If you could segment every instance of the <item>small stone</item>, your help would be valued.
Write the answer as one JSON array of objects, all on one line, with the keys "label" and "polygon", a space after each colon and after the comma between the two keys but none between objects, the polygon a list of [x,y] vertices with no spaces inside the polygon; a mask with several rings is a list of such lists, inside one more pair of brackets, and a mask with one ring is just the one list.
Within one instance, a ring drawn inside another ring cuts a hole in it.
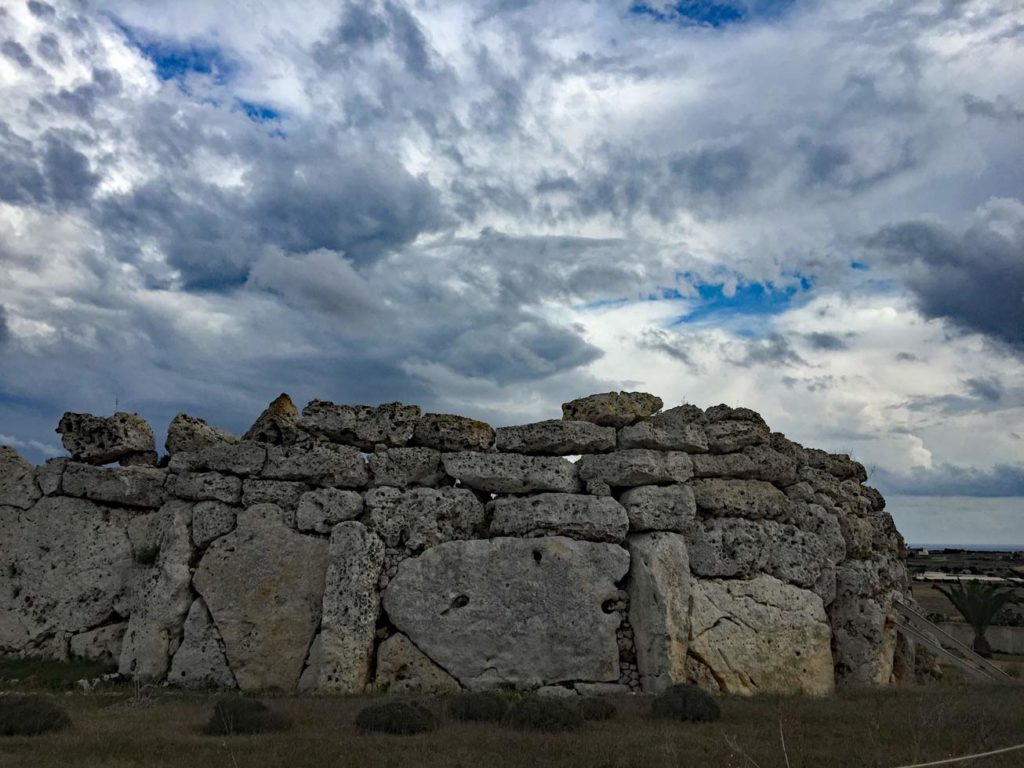
[{"label": "small stone", "polygon": [[[222,474],[215,472],[189,472],[178,475],[173,483],[174,494],[183,499],[197,501],[208,500],[219,501],[230,504],[238,504],[241,498],[241,489],[242,481],[237,477]],[[67,472],[64,483],[67,484]]]},{"label": "small stone", "polygon": [[95,501],[132,507],[159,508],[168,498],[166,487],[168,472],[163,469],[137,467],[117,469],[99,467],[71,462],[66,465],[62,480],[63,494]]},{"label": "small stone", "polygon": [[171,471],[177,473],[201,471],[212,471],[244,476],[260,474],[265,464],[267,457],[267,448],[264,444],[249,441],[234,443],[217,443],[201,448],[194,452],[180,452],[171,456],[168,467]]},{"label": "small stone", "polygon": [[590,422],[601,426],[622,427],[633,424],[658,412],[663,407],[663,402],[660,398],[646,393],[634,392],[610,392],[582,397],[562,405],[563,420]]},{"label": "small stone", "polygon": [[797,461],[765,444],[744,447],[740,452],[724,454],[706,454],[693,456],[694,476],[699,478],[710,477],[714,478],[753,479],[775,483],[781,485],[788,485],[797,482]]},{"label": "small stone", "polygon": [[379,444],[391,447],[405,446],[410,440],[421,415],[419,406],[390,403],[375,407],[360,405],[338,405],[327,401],[313,400],[303,410],[301,427],[310,433],[338,443],[353,445],[365,450],[371,450]]},{"label": "small stone", "polygon": [[709,449],[712,453],[727,453],[737,451],[749,445],[767,443],[770,438],[770,429],[758,413],[746,408],[731,408],[723,404],[709,408],[705,414],[708,423],[705,427],[708,439]]},{"label": "small stone", "polygon": [[443,455],[442,462],[446,472],[467,486],[482,491],[494,493],[524,493],[548,491],[572,493],[577,491],[576,465],[563,458],[526,456],[518,454],[462,452]]},{"label": "small stone", "polygon": [[298,427],[300,416],[297,408],[288,394],[282,393],[267,407],[241,439],[278,445],[294,443],[301,433]]},{"label": "small stone", "polygon": [[220,637],[207,608],[201,599],[196,599],[191,605],[185,621],[182,643],[173,657],[167,679],[173,685],[196,688],[235,688],[236,684],[224,654]]},{"label": "small stone", "polygon": [[368,459],[373,478],[374,485],[402,488],[413,486],[433,487],[439,484],[444,476],[441,466],[441,453],[431,448],[417,447],[399,447],[375,451]]},{"label": "small stone", "polygon": [[631,532],[658,530],[686,533],[693,527],[696,516],[696,504],[692,487],[686,485],[673,485],[669,486],[642,486],[629,489],[621,495],[620,502],[627,512]]},{"label": "small stone", "polygon": [[377,649],[377,658],[375,688],[392,693],[414,693],[434,695],[443,695],[457,692],[462,689],[457,680],[439,667],[424,654],[404,634],[398,633],[383,641]]},{"label": "small stone", "polygon": [[65,458],[53,458],[47,460],[44,464],[35,468],[35,477],[43,494],[47,496],[61,495],[62,491],[62,482],[64,470],[69,461]]},{"label": "small stone", "polygon": [[295,510],[301,497],[308,491],[308,486],[302,482],[246,478],[242,483],[242,505],[246,507],[261,503],[268,503],[275,504],[287,510]]},{"label": "small stone", "polygon": [[580,478],[585,481],[597,480],[613,487],[631,487],[664,483],[682,483],[692,478],[692,463],[688,454],[680,452],[665,452],[643,449],[628,449],[609,454],[583,456],[577,464]]},{"label": "small stone", "polygon": [[495,436],[493,428],[484,422],[457,415],[429,413],[422,417],[416,426],[413,436],[413,443],[418,446],[433,448],[442,451],[487,451],[493,446]]},{"label": "small stone", "polygon": [[32,464],[22,458],[14,448],[9,446],[0,446],[0,506],[9,506],[28,510],[43,493],[36,481],[36,471]]},{"label": "small stone", "polygon": [[88,414],[67,412],[62,417],[56,430],[61,435],[64,447],[75,461],[96,465],[109,464],[133,453],[155,451],[154,433],[148,423],[138,414],[119,412],[110,417],[101,417]]},{"label": "small stone", "polygon": [[353,520],[363,513],[364,506],[363,497],[358,492],[333,488],[323,488],[312,491],[308,491],[299,499],[295,522],[300,531],[311,531],[323,534],[330,533],[332,527],[338,523]]},{"label": "small stone", "polygon": [[238,437],[224,430],[208,424],[205,420],[182,413],[178,413],[169,423],[165,444],[165,448],[168,454],[173,455],[177,453],[195,453],[215,445],[224,444],[233,444],[238,442]]},{"label": "small stone", "polygon": [[601,498],[577,494],[543,493],[531,496],[499,498],[489,503],[488,507],[492,520],[490,528],[492,536],[515,536],[528,538],[557,535],[584,540],[621,542],[625,537],[628,527],[626,512],[620,504],[610,497]]},{"label": "small stone", "polygon": [[714,516],[743,517],[754,519],[782,517],[791,511],[791,503],[784,493],[770,483],[755,480],[705,479],[694,480],[692,484],[697,505],[701,511]]},{"label": "small stone", "polygon": [[496,450],[500,452],[560,456],[607,452],[615,449],[616,435],[614,428],[601,426],[585,421],[548,420],[524,425],[496,428]]},{"label": "small stone", "polygon": [[235,527],[237,509],[219,501],[200,501],[193,507],[192,532],[193,543],[198,547],[204,547],[217,538],[231,532]]},{"label": "small stone", "polygon": [[313,443],[308,445],[284,446],[269,446],[267,461],[263,471],[263,477],[271,479],[304,481],[310,484],[331,487],[358,488],[365,487],[370,480],[366,462],[356,447],[326,443]]},{"label": "small stone", "polygon": [[662,450],[676,450],[699,454],[708,451],[708,439],[704,428],[705,420],[703,411],[695,406],[683,405],[668,410],[632,425],[623,427],[618,431],[618,445],[619,449],[642,448]]},{"label": "small stone", "polygon": [[841,480],[851,479],[864,483],[867,479],[867,474],[863,465],[853,460],[846,454],[831,454],[825,451],[817,449],[805,449],[808,465],[816,469],[820,469]]}]

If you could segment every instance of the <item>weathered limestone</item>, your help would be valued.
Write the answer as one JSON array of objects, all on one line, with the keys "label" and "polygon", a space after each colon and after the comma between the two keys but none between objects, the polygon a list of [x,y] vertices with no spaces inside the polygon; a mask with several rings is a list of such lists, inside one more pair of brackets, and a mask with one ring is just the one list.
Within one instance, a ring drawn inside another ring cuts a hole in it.
[{"label": "weathered limestone", "polygon": [[737,451],[747,446],[769,442],[770,430],[758,413],[746,408],[731,408],[722,404],[708,409],[705,413],[707,423],[705,427],[709,450],[713,453],[727,453]]},{"label": "weathered limestone", "polygon": [[601,498],[577,494],[544,493],[533,496],[498,498],[488,504],[492,519],[490,530],[492,536],[518,536],[522,537],[563,536],[581,540],[620,542],[625,538],[629,523],[626,512],[618,502],[608,497]]},{"label": "weathered limestone", "polygon": [[708,440],[704,425],[705,420],[703,411],[693,405],[683,405],[668,410],[632,425],[622,427],[618,432],[618,447],[622,449],[639,448],[683,451],[700,455],[708,450]]},{"label": "weathered limestone", "polygon": [[569,421],[581,421],[590,422],[601,426],[624,427],[635,423],[656,413],[662,408],[663,402],[660,398],[646,393],[634,392],[609,392],[576,399],[562,405],[563,419]]},{"label": "weathered limestone", "polygon": [[377,536],[360,523],[352,521],[336,524],[331,534],[323,609],[318,690],[342,693],[361,693],[369,682],[375,630],[380,608],[380,599],[375,588],[384,562],[384,545]]},{"label": "weathered limestone", "polygon": [[239,439],[234,435],[224,430],[208,424],[205,420],[182,413],[174,416],[169,425],[165,442],[165,448],[168,454],[172,455],[178,453],[196,453],[213,446],[225,444],[236,444]]},{"label": "weathered limestone", "polygon": [[269,479],[303,481],[310,484],[330,487],[361,488],[369,484],[369,474],[366,463],[356,447],[326,443],[314,443],[309,445],[300,445],[285,447],[272,446],[268,448],[267,462],[263,469],[263,477]]},{"label": "weathered limestone", "polygon": [[392,693],[415,693],[435,695],[444,695],[458,692],[461,688],[458,681],[434,663],[414,645],[405,635],[398,633],[383,641],[378,648],[375,683],[375,688]]},{"label": "weathered limestone", "polygon": [[232,531],[235,526],[237,509],[221,502],[213,501],[203,501],[195,504],[192,513],[192,539],[196,547],[201,548],[206,546],[215,539]]},{"label": "weathered limestone", "polygon": [[805,450],[808,465],[813,468],[823,470],[839,480],[852,479],[858,482],[867,482],[867,473],[863,465],[853,460],[846,454],[831,454],[823,450],[810,448]]},{"label": "weathered limestone", "polygon": [[155,441],[152,429],[138,414],[119,412],[109,417],[100,417],[89,414],[67,412],[61,419],[56,430],[62,437],[63,446],[75,461],[96,465],[107,464],[140,453],[155,453]]},{"label": "weathered limestone", "polygon": [[215,472],[189,472],[178,475],[173,481],[174,485],[174,495],[183,499],[195,501],[211,500],[231,504],[238,504],[241,498],[242,481],[237,477],[222,474]]},{"label": "weathered limestone", "polygon": [[35,468],[30,463],[23,459],[13,447],[5,446],[0,446],[0,506],[16,507],[20,509],[28,509],[43,493],[36,481],[35,474]]},{"label": "weathered limestone", "polygon": [[[42,494],[47,496],[60,495],[62,491],[63,472],[70,460],[63,458],[47,459],[43,465],[35,468],[35,477]],[[18,506],[16,503],[11,506]]]},{"label": "weathered limestone", "polygon": [[613,487],[632,487],[665,483],[682,483],[692,478],[692,463],[689,455],[682,452],[665,452],[643,449],[628,449],[609,454],[583,456],[578,463],[579,477],[585,481],[598,481]]},{"label": "weathered limestone", "polygon": [[630,597],[629,620],[634,632],[637,664],[644,693],[658,693],[673,684],[686,681],[686,665],[690,625],[690,574],[686,541],[680,534],[668,532],[649,532],[630,535],[628,542],[630,564],[627,590]]},{"label": "weathered limestone", "polygon": [[515,454],[459,452],[442,455],[442,462],[446,472],[467,486],[482,491],[494,493],[523,493],[551,491],[555,492],[572,493],[577,490],[576,466],[564,458],[526,456]]},{"label": "weathered limestone", "polygon": [[655,531],[670,531],[686,533],[693,527],[696,517],[696,505],[693,490],[689,485],[673,485],[671,486],[643,486],[632,488],[622,494],[620,502],[627,512],[630,532]]},{"label": "weathered limestone", "polygon": [[585,421],[570,421],[553,419],[524,425],[496,428],[495,449],[500,452],[548,455],[572,455],[607,452],[616,449],[616,433],[614,427],[604,427]]},{"label": "weathered limestone", "polygon": [[297,526],[300,531],[311,531],[323,534],[330,533],[331,528],[337,523],[355,519],[362,514],[364,507],[363,497],[357,492],[332,488],[323,488],[307,492],[299,499],[296,517]]},{"label": "weathered limestone", "polygon": [[274,505],[258,505],[239,514],[235,530],[211,543],[193,576],[193,585],[203,598],[222,637],[228,662],[242,691],[273,689],[290,691],[295,689],[321,614],[327,565],[327,541],[295,533],[282,522],[282,510]]},{"label": "weathered limestone", "polygon": [[117,469],[110,469],[72,462],[63,470],[62,491],[65,495],[89,499],[93,501],[123,506],[158,508],[168,499],[169,494],[166,488],[168,474],[166,470],[146,467],[133,467]]},{"label": "weathered limestone", "polygon": [[215,443],[190,452],[179,452],[171,456],[168,466],[171,471],[175,473],[212,471],[242,476],[242,477],[259,474],[267,461],[267,448],[264,444],[251,441],[244,441],[235,443]]},{"label": "weathered limestone", "polygon": [[303,409],[301,427],[308,432],[335,442],[356,446],[367,451],[373,450],[376,445],[395,447],[405,446],[410,440],[421,415],[420,407],[394,403],[390,403],[375,407],[359,405],[337,405],[327,401],[313,400]]},{"label": "weathered limestone", "polygon": [[487,451],[493,446],[495,437],[493,428],[484,422],[456,415],[429,413],[422,417],[416,425],[412,441],[414,445],[436,449],[440,451]]},{"label": "weathered limestone", "polygon": [[317,633],[310,647],[303,670],[296,689],[298,693],[307,694],[315,691],[319,683],[320,671],[322,663],[322,644],[321,635]]},{"label": "weathered limestone", "polygon": [[118,664],[120,673],[145,681],[159,681],[166,676],[171,655],[180,640],[181,629],[192,599],[190,590],[192,545],[190,529],[192,504],[175,499],[167,503],[154,515],[157,555],[152,566],[136,568],[130,583],[129,600],[129,620],[124,637]]},{"label": "weathered limestone", "polygon": [[242,481],[242,494],[241,501],[243,506],[247,507],[262,503],[276,504],[286,510],[294,510],[298,505],[300,499],[309,489],[305,483],[292,481],[254,479],[249,478]]},{"label": "weathered limestone", "polygon": [[241,439],[276,445],[290,444],[296,441],[302,434],[298,427],[300,418],[299,411],[287,393],[282,393],[273,401],[267,407]]},{"label": "weathered limestone", "polygon": [[413,486],[433,487],[439,484],[444,476],[441,466],[441,453],[431,448],[417,447],[401,447],[376,450],[368,459],[374,485],[402,488]]},{"label": "weathered limestone", "polygon": [[752,519],[778,518],[788,514],[792,505],[783,492],[769,483],[753,480],[711,479],[699,479],[692,482],[697,506],[704,514],[725,517],[744,517]]},{"label": "weathered limestone", "polygon": [[384,593],[384,608],[392,623],[420,649],[468,688],[488,687],[505,682],[529,688],[568,680],[615,681],[618,676],[618,650],[614,634],[620,619],[603,611],[601,605],[617,596],[616,584],[628,571],[629,555],[618,545],[583,542],[561,537],[527,540],[506,538],[444,543],[430,549],[417,558],[404,561]]},{"label": "weathered limestone", "polygon": [[101,626],[95,629],[77,634],[70,638],[69,647],[69,653],[71,657],[100,663],[109,666],[116,666],[120,653],[124,634],[127,626],[127,622],[120,621],[114,623]]},{"label": "weathered limestone", "polygon": [[217,630],[205,605],[201,599],[196,599],[191,605],[185,622],[182,642],[172,660],[167,680],[172,684],[193,688],[236,688],[235,679],[228,665]]},{"label": "weathered limestone", "polygon": [[367,512],[365,518],[366,526],[380,537],[386,547],[412,553],[418,552],[446,541],[485,537],[487,530],[484,506],[469,489],[449,488],[438,489],[416,488],[403,491],[388,487],[380,487],[367,492],[365,501]]},{"label": "weathered limestone", "polygon": [[693,580],[692,585],[693,605],[691,613],[690,653],[706,666],[723,692],[747,695],[760,694],[790,695],[797,694],[826,695],[834,690],[833,664],[830,645],[831,633],[821,599],[815,594],[784,583],[769,575],[760,575],[750,580]]},{"label": "weathered limestone", "polygon": [[797,461],[765,444],[744,447],[740,452],[724,454],[710,454],[693,456],[694,478],[704,478],[756,479],[785,486],[797,482]]}]

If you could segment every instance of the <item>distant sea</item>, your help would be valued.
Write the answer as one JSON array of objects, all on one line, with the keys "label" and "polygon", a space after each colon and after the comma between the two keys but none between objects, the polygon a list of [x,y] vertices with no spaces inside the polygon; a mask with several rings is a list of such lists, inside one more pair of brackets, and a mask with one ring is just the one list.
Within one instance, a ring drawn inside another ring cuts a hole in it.
[{"label": "distant sea", "polygon": [[1015,545],[1003,544],[996,545],[982,544],[967,544],[949,543],[941,544],[927,543],[923,544],[909,543],[906,545],[911,549],[926,549],[931,550],[954,549],[961,549],[966,551],[989,552],[1015,552],[1024,551],[1024,544]]}]

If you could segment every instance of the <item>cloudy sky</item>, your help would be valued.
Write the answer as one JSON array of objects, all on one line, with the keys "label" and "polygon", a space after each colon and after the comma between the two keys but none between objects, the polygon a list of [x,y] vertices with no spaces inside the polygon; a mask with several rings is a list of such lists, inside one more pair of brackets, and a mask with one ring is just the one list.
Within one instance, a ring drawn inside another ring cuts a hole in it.
[{"label": "cloudy sky", "polygon": [[277,393],[369,404],[399,400],[506,424],[560,416],[559,403],[581,394],[624,388],[655,392],[667,403],[748,405],[793,439],[863,460],[909,541],[1024,544],[1024,4],[1016,0],[702,0],[680,3],[398,0],[313,3],[95,0],[67,4],[11,0],[0,5],[0,438],[36,461],[62,452],[54,428],[63,411],[138,410],[161,432],[180,410],[240,432]]}]

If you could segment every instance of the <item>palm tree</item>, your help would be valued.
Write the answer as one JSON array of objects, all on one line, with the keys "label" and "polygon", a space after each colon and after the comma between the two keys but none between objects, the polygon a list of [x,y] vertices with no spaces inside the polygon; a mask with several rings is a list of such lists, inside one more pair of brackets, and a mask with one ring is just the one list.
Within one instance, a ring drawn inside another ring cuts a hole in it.
[{"label": "palm tree", "polygon": [[935,585],[936,589],[948,599],[972,628],[975,634],[973,645],[974,652],[988,659],[992,654],[991,646],[985,636],[985,632],[997,614],[1005,605],[1017,602],[1014,587],[991,582],[971,581],[964,582],[958,579],[956,584],[947,587]]}]

